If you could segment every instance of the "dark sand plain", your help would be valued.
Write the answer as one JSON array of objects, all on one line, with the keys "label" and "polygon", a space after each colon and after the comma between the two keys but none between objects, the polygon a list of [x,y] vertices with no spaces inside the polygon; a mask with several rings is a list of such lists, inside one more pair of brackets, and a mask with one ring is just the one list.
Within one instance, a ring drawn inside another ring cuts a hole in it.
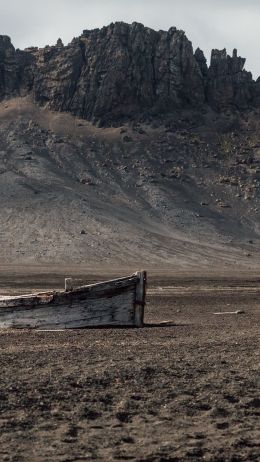
[{"label": "dark sand plain", "polygon": [[[81,284],[129,274],[143,267],[148,270],[149,286],[144,329],[100,329],[54,332],[0,331],[0,461],[20,462],[103,461],[130,460],[142,462],[193,461],[235,462],[260,460],[259,387],[260,227],[260,193],[259,182],[260,160],[260,119],[258,110],[243,112],[239,120],[231,114],[204,113],[185,111],[153,122],[127,123],[122,126],[102,128],[68,114],[52,112],[45,107],[38,107],[30,97],[19,97],[0,103],[0,295],[64,287],[64,277],[73,277]],[[214,311],[244,311],[239,315],[215,316]]]},{"label": "dark sand plain", "polygon": [[[260,457],[259,336],[260,275],[247,273],[235,276],[214,274],[184,273],[180,274],[176,271],[155,269],[148,272],[149,284],[145,317],[146,326],[142,329],[93,329],[53,332],[17,331],[0,331],[0,460],[13,462],[100,461],[126,461],[153,462],[202,461],[223,462],[258,461]],[[21,293],[30,290],[62,287],[64,276],[72,275],[79,281],[89,282],[129,273],[118,268],[93,271],[74,268],[2,267],[0,271],[0,293]],[[237,315],[214,315],[215,311],[244,311]]]}]

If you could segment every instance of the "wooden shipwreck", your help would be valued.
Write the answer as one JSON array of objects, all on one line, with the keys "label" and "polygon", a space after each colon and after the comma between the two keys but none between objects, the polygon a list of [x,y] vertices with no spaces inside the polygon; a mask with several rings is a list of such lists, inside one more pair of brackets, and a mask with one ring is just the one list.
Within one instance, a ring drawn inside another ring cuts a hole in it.
[{"label": "wooden shipwreck", "polygon": [[18,328],[48,330],[71,329],[88,327],[109,326],[134,326],[139,327],[143,326],[146,286],[146,272],[138,272],[130,276],[75,288],[73,288],[70,279],[65,280],[65,290],[18,296],[0,296],[0,328]]}]

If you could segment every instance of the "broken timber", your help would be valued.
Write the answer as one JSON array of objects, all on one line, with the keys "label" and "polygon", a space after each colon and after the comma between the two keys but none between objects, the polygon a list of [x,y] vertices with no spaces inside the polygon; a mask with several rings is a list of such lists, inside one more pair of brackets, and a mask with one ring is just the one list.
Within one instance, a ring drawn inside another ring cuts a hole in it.
[{"label": "broken timber", "polygon": [[242,310],[236,310],[238,311],[233,311],[219,312],[215,312],[214,315],[237,315],[246,313]]},{"label": "broken timber", "polygon": [[122,278],[85,286],[73,289],[71,278],[65,280],[65,291],[55,291],[19,296],[6,296],[0,297],[0,328],[22,328],[46,330],[54,330],[104,326],[130,326],[143,327],[144,310],[146,291],[146,272],[138,272],[128,277]]}]

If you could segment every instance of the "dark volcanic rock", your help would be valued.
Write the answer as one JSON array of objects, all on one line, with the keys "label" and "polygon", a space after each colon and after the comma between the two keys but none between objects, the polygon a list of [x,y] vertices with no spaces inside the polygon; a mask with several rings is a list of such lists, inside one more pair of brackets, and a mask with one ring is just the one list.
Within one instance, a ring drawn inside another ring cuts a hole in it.
[{"label": "dark volcanic rock", "polygon": [[255,106],[260,107],[260,76],[255,83],[253,90],[253,96],[254,94],[253,101]]},{"label": "dark volcanic rock", "polygon": [[35,99],[40,102],[47,102],[49,107],[55,110],[66,110],[88,119],[102,120],[106,121],[120,119],[148,111],[154,113],[171,111],[179,107],[200,103],[204,101],[204,91],[202,75],[198,64],[193,55],[192,46],[183,32],[173,28],[166,32],[157,32],[135,23],[130,26],[123,23],[115,23],[101,30],[85,31],[81,37],[62,49],[55,47],[49,47],[37,52],[37,68],[34,86]]},{"label": "dark volcanic rock", "polygon": [[203,52],[200,48],[197,48],[195,52],[194,56],[199,65],[202,75],[205,78],[207,78],[208,74],[208,68],[206,59]]},{"label": "dark volcanic rock", "polygon": [[225,109],[231,106],[235,106],[239,109],[247,108],[252,101],[253,97],[253,83],[252,74],[244,70],[245,59],[237,56],[237,50],[234,49],[232,58],[227,54],[226,49],[222,50],[213,50],[211,57],[211,64],[209,68],[208,75],[207,97],[210,105],[214,108],[221,110]]},{"label": "dark volcanic rock", "polygon": [[[43,49],[31,50],[35,60],[35,70],[33,90],[35,100],[41,104],[45,104],[52,109],[59,111],[72,111],[72,100],[76,101],[76,91],[84,63],[79,39],[75,40],[65,48],[59,43],[55,46],[50,47],[48,46]],[[81,99],[76,102],[78,109],[81,104]]]},{"label": "dark volcanic rock", "polygon": [[207,104],[219,111],[234,107],[240,109],[246,108],[250,105],[259,105],[259,82],[254,82],[251,74],[243,69],[245,60],[237,56],[235,49],[232,57],[227,55],[226,50],[213,50],[209,70],[203,52],[198,48],[194,54],[191,43],[182,31],[172,28],[168,32],[162,31],[157,32],[137,23],[130,25],[119,22],[100,29],[86,31],[65,47],[59,38],[55,46],[48,46],[43,49],[30,48],[23,51],[15,50],[8,37],[0,36],[0,98],[23,94],[32,93],[36,101],[56,111],[67,111],[84,118],[105,124],[112,124],[132,118],[155,116],[185,108],[200,108]]},{"label": "dark volcanic rock", "polygon": [[18,63],[16,57],[16,53],[14,48],[9,37],[5,36],[0,36],[0,98],[15,95],[18,89]]},{"label": "dark volcanic rock", "polygon": [[26,51],[15,50],[8,36],[0,36],[0,98],[10,97],[18,95],[22,95],[26,94],[31,90],[33,82],[33,70],[34,68],[33,63],[34,61],[32,56]]}]

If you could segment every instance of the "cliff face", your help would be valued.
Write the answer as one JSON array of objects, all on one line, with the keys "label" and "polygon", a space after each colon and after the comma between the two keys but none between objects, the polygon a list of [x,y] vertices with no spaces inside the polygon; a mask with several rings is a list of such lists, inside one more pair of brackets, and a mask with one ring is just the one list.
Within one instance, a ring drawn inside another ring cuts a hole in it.
[{"label": "cliff face", "polygon": [[114,119],[146,111],[159,112],[173,110],[184,105],[193,105],[204,101],[204,92],[202,74],[193,53],[192,46],[183,32],[172,29],[167,32],[156,32],[135,23],[131,26],[121,23],[117,23],[101,30],[85,31],[81,37],[72,41],[67,47],[58,47],[46,48],[33,53],[36,59],[36,74],[34,86],[35,99],[40,102],[48,102],[48,106],[55,110],[65,110],[89,119],[100,119],[107,117]]},{"label": "cliff face", "polygon": [[16,53],[14,48],[10,41],[9,37],[4,36],[0,36],[0,97],[2,98],[6,96],[9,96],[15,93],[18,89],[18,63],[16,57]]},{"label": "cliff face", "polygon": [[0,36],[0,98],[10,97],[18,95],[24,95],[31,91],[33,84],[34,73],[33,58],[29,53],[18,50],[14,48],[9,37],[5,36]]},{"label": "cliff face", "polygon": [[259,104],[259,82],[254,83],[251,73],[243,71],[245,60],[237,56],[235,49],[232,57],[227,55],[226,50],[213,50],[209,69],[202,51],[198,49],[194,54],[192,44],[182,31],[172,28],[167,32],[161,31],[157,32],[136,23],[130,25],[123,23],[115,23],[100,30],[84,31],[80,37],[73,40],[67,47],[59,40],[55,46],[42,49],[33,48],[23,51],[15,50],[8,37],[0,36],[0,99],[18,94],[33,93],[35,101],[57,111],[67,111],[87,119],[101,122],[107,124],[148,113],[157,115],[162,113],[173,112],[178,108],[199,107],[207,104],[219,111],[231,107],[240,109]]},{"label": "cliff face", "polygon": [[234,106],[240,109],[247,108],[250,103],[253,103],[254,83],[252,79],[252,74],[244,70],[245,59],[237,56],[237,50],[235,49],[232,57],[228,56],[225,49],[223,50],[212,50],[211,63],[208,73],[207,88],[207,95],[209,103],[215,108],[221,111],[221,110],[233,105]]}]

